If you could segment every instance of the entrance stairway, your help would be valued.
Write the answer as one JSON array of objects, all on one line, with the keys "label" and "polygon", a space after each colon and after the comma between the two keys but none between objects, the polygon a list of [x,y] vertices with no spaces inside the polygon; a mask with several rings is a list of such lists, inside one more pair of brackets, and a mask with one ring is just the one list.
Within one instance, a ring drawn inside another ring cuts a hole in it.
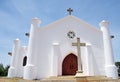
[{"label": "entrance stairway", "polygon": [[[117,80],[103,76],[87,76],[77,77],[77,78],[74,76],[61,76],[57,77],[53,77],[47,78],[53,82],[116,82],[120,82],[120,80]],[[58,80],[59,80],[60,81],[58,81]]]}]

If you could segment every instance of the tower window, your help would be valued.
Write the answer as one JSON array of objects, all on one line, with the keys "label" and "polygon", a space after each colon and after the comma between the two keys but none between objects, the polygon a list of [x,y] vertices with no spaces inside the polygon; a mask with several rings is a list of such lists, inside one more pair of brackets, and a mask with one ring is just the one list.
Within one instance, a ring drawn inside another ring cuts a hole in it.
[{"label": "tower window", "polygon": [[26,66],[27,62],[27,57],[26,55],[23,59],[23,66]]}]

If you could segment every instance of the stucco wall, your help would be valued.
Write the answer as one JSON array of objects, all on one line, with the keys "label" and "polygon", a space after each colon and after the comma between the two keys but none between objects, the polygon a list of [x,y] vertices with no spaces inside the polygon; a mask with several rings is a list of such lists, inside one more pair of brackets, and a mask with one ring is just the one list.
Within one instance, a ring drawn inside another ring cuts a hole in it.
[{"label": "stucco wall", "polygon": [[[97,29],[93,29],[95,28],[91,26],[74,17],[70,16],[67,17],[51,24],[43,28],[39,28],[37,32],[37,41],[34,42],[37,43],[36,52],[37,57],[38,71],[38,77],[41,78],[46,77],[50,75],[51,75],[51,66],[52,60],[51,60],[53,55],[52,50],[53,49],[52,44],[55,43],[59,43],[60,51],[60,53],[61,57],[59,61],[61,65],[62,63],[62,62],[66,55],[67,55],[72,52],[73,53],[77,55],[77,51],[76,47],[72,46],[72,42],[76,42],[77,41],[76,38],[72,40],[68,39],[67,34],[67,32],[71,31],[71,30],[75,32],[77,37],[81,38],[81,42],[88,44],[90,44],[91,47],[90,50],[87,50],[87,47],[83,48],[81,48],[81,56],[84,64],[88,64],[86,65],[84,65],[84,70],[87,70],[87,72],[85,73],[90,75],[89,71],[88,70],[91,70],[86,66],[89,66],[89,64],[93,64],[90,66],[93,66],[94,73],[90,74],[96,75],[104,75],[104,60],[103,45],[103,41],[102,32]],[[92,59],[89,60],[93,62],[91,63],[89,63],[87,58],[88,57],[86,56],[90,54],[91,57],[92,55]],[[57,71],[61,71],[60,69]]]}]

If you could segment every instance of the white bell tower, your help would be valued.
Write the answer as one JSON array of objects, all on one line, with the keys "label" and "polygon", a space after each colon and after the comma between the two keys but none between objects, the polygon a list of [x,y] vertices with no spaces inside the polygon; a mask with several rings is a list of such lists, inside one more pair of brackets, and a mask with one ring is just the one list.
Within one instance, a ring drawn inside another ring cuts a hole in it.
[{"label": "white bell tower", "polygon": [[106,76],[108,77],[112,77],[113,79],[117,79],[118,78],[117,67],[116,68],[113,55],[112,46],[111,39],[108,27],[109,26],[109,22],[104,20],[101,22],[99,23],[101,24],[99,24],[103,33],[103,36],[104,48],[105,62],[105,68]]}]

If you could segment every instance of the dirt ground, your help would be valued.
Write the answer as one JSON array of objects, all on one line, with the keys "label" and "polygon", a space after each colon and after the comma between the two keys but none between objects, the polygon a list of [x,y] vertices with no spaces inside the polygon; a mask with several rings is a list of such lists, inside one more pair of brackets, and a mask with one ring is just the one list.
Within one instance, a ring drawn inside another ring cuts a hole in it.
[{"label": "dirt ground", "polygon": [[0,82],[17,82],[19,80],[17,78],[9,79],[11,78],[1,77],[0,78]]},{"label": "dirt ground", "polygon": [[[49,82],[48,80],[47,81],[44,81],[44,80],[33,80],[33,81],[29,81],[29,80],[23,80],[22,78],[7,78],[7,77],[0,77],[0,82]],[[120,79],[118,81],[107,81],[107,82],[120,82]],[[59,82],[63,82],[63,81],[59,81]],[[66,82],[70,82],[70,81],[66,81]],[[75,82],[75,81],[71,81],[71,82]],[[90,82],[94,82],[94,81],[90,81]],[[51,80],[50,82],[52,82]],[[96,80],[95,82],[97,82]],[[103,81],[106,82],[106,81]],[[55,82],[55,81],[54,81]],[[89,81],[88,82],[89,82]],[[98,81],[99,82],[99,81]],[[102,82],[102,81],[101,82]]]}]

